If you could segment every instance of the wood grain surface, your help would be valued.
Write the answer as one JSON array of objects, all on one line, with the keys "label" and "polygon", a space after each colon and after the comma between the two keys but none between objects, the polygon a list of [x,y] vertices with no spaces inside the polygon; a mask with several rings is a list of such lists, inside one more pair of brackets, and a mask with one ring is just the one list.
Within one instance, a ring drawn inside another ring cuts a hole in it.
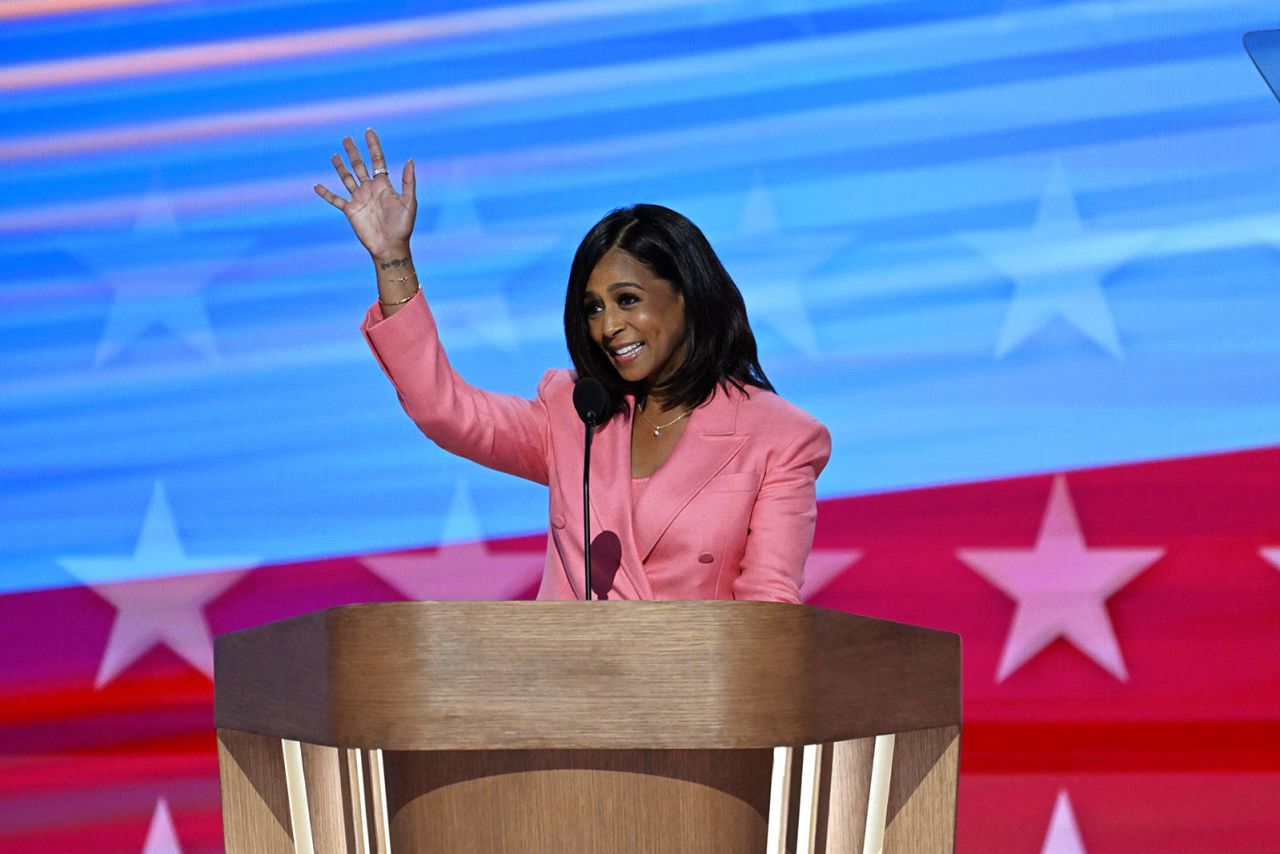
[{"label": "wood grain surface", "polygon": [[914,852],[949,852],[954,850],[959,744],[959,727],[950,726],[897,734],[884,845],[884,854],[910,854]]},{"label": "wood grain surface", "polygon": [[312,833],[316,854],[358,854],[350,815],[350,781],[344,779],[347,775],[345,759],[340,749],[303,743],[302,754]]},{"label": "wood grain surface", "polygon": [[873,737],[834,743],[832,747],[832,762],[831,785],[825,851],[829,854],[862,854],[870,785],[872,761],[875,741]]},{"label": "wood grain surface", "polygon": [[620,854],[694,851],[715,854],[765,850],[772,750],[753,750],[599,751],[595,750],[387,752],[384,757],[391,800],[392,851],[497,852],[616,852]]},{"label": "wood grain surface", "polygon": [[958,636],[805,606],[730,602],[378,603],[332,609],[218,638],[215,657],[215,704],[229,852],[293,851],[280,737],[301,741],[312,832],[322,852],[420,851],[763,851],[766,843],[774,746],[821,745],[804,789],[812,796],[806,829],[798,828],[799,762],[794,763],[783,834],[790,846],[829,852],[861,850],[873,735],[896,732],[885,853],[953,850],[960,701]]},{"label": "wood grain surface", "polygon": [[233,854],[291,854],[295,852],[281,743],[276,738],[219,729],[217,735],[225,846]]},{"label": "wood grain surface", "polygon": [[408,602],[361,605],[332,609],[219,637],[215,657],[215,719],[219,727],[333,746],[394,749],[631,749],[754,748],[840,741],[877,734],[953,725],[960,721],[959,639],[956,635],[805,606],[754,602]]}]

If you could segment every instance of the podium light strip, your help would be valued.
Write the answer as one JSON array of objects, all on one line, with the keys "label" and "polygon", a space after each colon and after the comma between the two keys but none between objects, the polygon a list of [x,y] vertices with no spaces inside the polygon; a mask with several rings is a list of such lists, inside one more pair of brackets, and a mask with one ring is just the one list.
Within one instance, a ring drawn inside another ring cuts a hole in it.
[{"label": "podium light strip", "polygon": [[305,781],[305,774],[300,741],[283,739],[281,741],[294,849],[297,854],[314,854],[314,846]]},{"label": "podium light strip", "polygon": [[784,854],[787,831],[786,819],[789,811],[791,772],[794,752],[793,748],[783,746],[773,748],[773,760],[767,831],[767,841],[766,854]]},{"label": "podium light strip", "polygon": [[817,811],[820,794],[821,776],[822,745],[812,744],[803,747],[798,811],[796,851],[811,854],[815,851],[817,822]]},{"label": "podium light strip", "polygon": [[370,786],[374,807],[373,824],[377,854],[391,854],[389,835],[389,823],[382,749],[370,749],[368,753],[370,772]]},{"label": "podium light strip", "polygon": [[894,751],[896,738],[894,734],[876,736],[874,746],[863,849],[863,854],[882,854],[887,815]]},{"label": "podium light strip", "polygon": [[369,841],[368,818],[365,806],[365,799],[362,751],[358,749],[344,749],[344,753],[347,761],[348,777],[352,782],[350,813],[353,826],[353,838],[355,842],[355,854],[369,854]]}]

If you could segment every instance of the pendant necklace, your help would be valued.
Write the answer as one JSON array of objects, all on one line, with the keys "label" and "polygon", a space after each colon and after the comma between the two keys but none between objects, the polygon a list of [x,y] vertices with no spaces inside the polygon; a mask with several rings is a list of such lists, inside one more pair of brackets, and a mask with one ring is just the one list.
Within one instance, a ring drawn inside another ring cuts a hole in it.
[{"label": "pendant necklace", "polygon": [[653,429],[652,435],[655,437],[660,437],[661,430],[670,427],[689,415],[691,411],[687,410],[666,424],[660,425],[655,424],[645,413],[643,406],[637,404],[637,408],[644,419]]}]

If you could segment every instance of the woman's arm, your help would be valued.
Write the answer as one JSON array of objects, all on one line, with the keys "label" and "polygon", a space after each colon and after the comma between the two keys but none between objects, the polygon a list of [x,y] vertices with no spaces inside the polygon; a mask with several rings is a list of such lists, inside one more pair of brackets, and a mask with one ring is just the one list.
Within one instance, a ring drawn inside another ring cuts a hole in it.
[{"label": "woman's arm", "polygon": [[825,427],[815,420],[810,420],[801,429],[792,442],[769,462],[752,511],[745,551],[741,563],[741,575],[734,581],[733,594],[734,599],[799,602],[805,562],[812,546],[816,517],[816,479],[829,460],[832,439]]},{"label": "woman's arm", "polygon": [[[435,324],[423,295],[409,247],[417,209],[413,161],[407,162],[402,173],[402,192],[396,191],[389,178],[385,157],[376,134],[371,128],[365,133],[372,175],[350,136],[343,141],[350,168],[339,154],[332,155],[333,166],[351,198],[344,198],[317,183],[315,192],[343,213],[374,263],[379,299],[366,316],[363,331],[380,364],[393,383],[405,409],[425,434],[446,450],[503,471],[543,483],[548,483],[548,424],[543,396],[533,401],[485,392],[464,382],[451,367],[438,339]],[[541,392],[555,374],[548,373],[540,388]]]},{"label": "woman's arm", "polygon": [[362,328],[371,349],[395,387],[403,407],[422,432],[446,450],[495,469],[546,484],[549,479],[549,421],[546,402],[547,387],[558,375],[550,370],[544,377],[535,400],[483,391],[465,382],[453,369],[438,339],[435,323],[423,294],[417,294],[394,316],[383,320],[385,308],[375,305],[370,308]]}]

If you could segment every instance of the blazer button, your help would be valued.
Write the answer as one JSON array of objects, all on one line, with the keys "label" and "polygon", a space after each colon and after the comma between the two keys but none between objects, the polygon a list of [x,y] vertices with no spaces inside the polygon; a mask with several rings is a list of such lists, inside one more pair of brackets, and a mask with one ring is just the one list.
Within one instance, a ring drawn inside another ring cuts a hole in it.
[{"label": "blazer button", "polygon": [[564,528],[566,523],[565,517],[561,514],[556,514],[552,516],[551,522],[555,528]]},{"label": "blazer button", "polygon": [[707,564],[714,562],[714,557],[711,553],[705,552],[698,556],[698,560],[700,563]]}]

